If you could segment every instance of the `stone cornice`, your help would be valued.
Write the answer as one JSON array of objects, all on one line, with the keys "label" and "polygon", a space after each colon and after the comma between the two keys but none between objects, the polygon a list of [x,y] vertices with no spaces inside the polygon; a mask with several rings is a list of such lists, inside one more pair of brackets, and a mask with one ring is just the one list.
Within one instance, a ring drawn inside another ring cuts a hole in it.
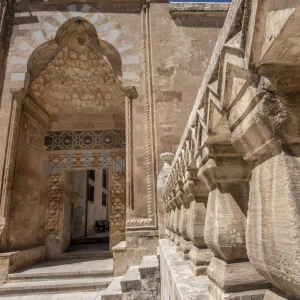
[{"label": "stone cornice", "polygon": [[169,5],[169,10],[170,14],[193,14],[214,13],[219,13],[226,14],[230,7],[231,3],[194,3],[190,2],[174,3],[171,2]]}]

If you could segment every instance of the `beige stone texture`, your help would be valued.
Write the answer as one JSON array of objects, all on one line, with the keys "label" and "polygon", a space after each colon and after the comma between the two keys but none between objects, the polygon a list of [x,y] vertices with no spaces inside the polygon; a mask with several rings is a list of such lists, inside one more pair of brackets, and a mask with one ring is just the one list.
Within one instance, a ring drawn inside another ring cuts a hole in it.
[{"label": "beige stone texture", "polygon": [[[299,231],[299,221],[298,206],[296,202],[299,193],[298,180],[299,175],[298,160],[299,128],[298,75],[299,59],[294,41],[298,28],[300,6],[299,1],[238,1],[233,1],[190,115],[162,194],[167,211],[175,208],[172,204],[172,196],[177,187],[177,182],[184,179],[182,171],[182,157],[185,151],[189,152],[190,160],[199,170],[198,175],[210,190],[207,207],[207,213],[205,225],[205,242],[215,255],[208,268],[209,292],[212,299],[299,299],[299,269],[297,263]],[[266,292],[267,282],[271,283],[274,287]],[[177,228],[175,224],[170,229]]]},{"label": "beige stone texture", "polygon": [[188,117],[190,113],[206,68],[220,31],[225,20],[226,12],[219,17],[207,15],[196,15],[190,14],[172,15],[168,13],[169,7],[169,3],[152,3],[150,9],[151,38],[151,43],[153,71],[153,90],[155,117],[155,128],[157,148],[157,156],[165,151],[175,152]]},{"label": "beige stone texture", "polygon": [[[86,219],[86,171],[74,171],[76,172],[72,172],[72,196],[71,200],[73,204],[72,209],[73,207],[73,212],[72,217],[73,215],[71,226],[71,239],[78,237],[81,237],[85,235]],[[79,197],[83,199],[83,207],[78,207],[78,203],[74,203],[76,199],[77,198]]]},{"label": "beige stone texture", "polygon": [[[277,0],[233,0],[225,20],[228,4],[176,4],[134,1],[46,2],[21,0],[16,2],[6,1],[0,8],[5,18],[0,20],[0,87],[1,99],[0,122],[0,165],[1,187],[0,228],[1,242],[0,281],[6,280],[9,266],[16,269],[45,258],[58,258],[69,248],[71,236],[82,234],[83,215],[79,213],[76,218],[80,226],[72,233],[71,218],[73,185],[71,171],[108,168],[110,185],[108,215],[101,216],[110,220],[110,250],[114,257],[115,274],[125,276],[117,282],[121,292],[132,292],[126,299],[159,299],[158,265],[153,261],[155,271],[145,263],[147,255],[155,256],[160,237],[167,237],[160,242],[161,299],[263,300],[278,299],[294,300],[300,298],[299,235],[299,136],[300,131],[299,118],[299,44],[300,4],[298,0],[281,1]],[[92,140],[86,133],[92,131],[94,140],[105,130],[123,133],[122,147],[107,147],[103,139],[100,149],[86,146]],[[92,232],[99,210],[96,203],[85,208],[93,217],[88,225],[88,232]],[[44,138],[55,134],[60,141],[60,149],[46,149]],[[167,151],[176,153],[172,163],[159,161],[159,155]],[[73,132],[76,140],[72,148],[68,146],[67,132]],[[154,281],[143,275],[152,273]]]},{"label": "beige stone texture", "polygon": [[9,223],[8,250],[15,250],[39,245],[43,243],[44,234],[45,218],[47,187],[47,179],[46,174],[43,174],[43,162],[45,158],[41,150],[43,146],[43,137],[45,133],[44,129],[39,124],[39,123],[25,112],[23,112],[21,117],[19,138],[17,151],[14,180],[12,191],[11,213]]}]

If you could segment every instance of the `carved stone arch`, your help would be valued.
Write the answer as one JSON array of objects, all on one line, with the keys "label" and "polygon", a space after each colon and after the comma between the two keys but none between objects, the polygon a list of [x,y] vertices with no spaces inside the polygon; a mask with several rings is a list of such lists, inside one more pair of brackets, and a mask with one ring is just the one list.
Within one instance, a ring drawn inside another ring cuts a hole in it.
[{"label": "carved stone arch", "polygon": [[106,41],[98,38],[97,32],[93,24],[92,24],[87,20],[81,17],[75,17],[68,20],[60,26],[58,30],[54,39],[46,42],[37,47],[33,52],[30,57],[28,61],[28,70],[27,70],[30,75],[32,80],[36,78],[41,70],[43,70],[47,65],[63,47],[67,45],[69,41],[80,27],[83,27],[89,38],[94,48],[102,55],[106,57],[109,63],[113,70],[117,75],[122,76],[122,62],[120,54],[114,46]]},{"label": "carved stone arch", "polygon": [[112,110],[124,113],[125,109],[125,97],[120,76],[122,73],[122,64],[120,56],[117,50],[107,42],[100,40],[94,27],[90,22],[80,17],[76,17],[65,22],[58,30],[54,40],[49,41],[39,46],[32,54],[29,60],[27,73],[29,78],[29,84],[28,93],[32,99],[36,102],[51,115],[56,115],[62,113],[72,113],[83,112],[87,113]]}]

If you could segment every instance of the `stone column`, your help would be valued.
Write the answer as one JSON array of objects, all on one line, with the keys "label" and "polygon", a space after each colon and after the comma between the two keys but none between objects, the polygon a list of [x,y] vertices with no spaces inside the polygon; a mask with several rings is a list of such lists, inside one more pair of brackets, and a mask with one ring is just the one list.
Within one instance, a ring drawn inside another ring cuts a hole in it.
[{"label": "stone column", "polygon": [[176,221],[177,223],[177,232],[178,234],[175,240],[175,244],[177,248],[183,259],[188,259],[188,254],[192,246],[192,243],[188,235],[188,228],[189,206],[190,206],[188,200],[187,202],[186,196],[183,190],[183,184],[181,180],[178,180],[176,187],[176,196],[178,213],[178,217]]},{"label": "stone column", "polygon": [[260,275],[248,261],[245,232],[246,228],[249,193],[249,181],[251,173],[251,169],[238,153],[227,149],[225,154],[217,156],[213,156],[206,152],[206,156],[202,158],[202,165],[199,170],[199,175],[210,190],[207,208],[207,213],[205,225],[205,242],[210,250],[214,253],[215,257],[212,259],[207,271],[209,279],[209,291],[213,299],[261,299],[264,294],[264,290],[259,290],[267,287],[267,283],[264,278]]},{"label": "stone column", "polygon": [[[169,238],[171,243],[173,243],[175,238],[175,230],[174,226],[175,210],[176,206],[174,202],[171,200],[168,201],[169,217],[168,225],[169,233]],[[169,196],[168,198],[170,198]]]},{"label": "stone column", "polygon": [[196,168],[187,168],[185,174],[185,178],[184,189],[188,199],[190,200],[189,205],[189,212],[187,228],[187,233],[189,238],[192,243],[190,250],[188,254],[190,261],[190,267],[193,272],[196,276],[201,275],[205,275],[207,271],[207,268],[213,256],[213,254],[207,247],[204,240],[204,228],[207,211],[208,190],[204,183],[200,181],[197,175],[198,171]]},{"label": "stone column", "polygon": [[159,236],[158,228],[156,184],[157,180],[155,139],[155,132],[153,124],[154,116],[154,112],[152,88],[151,47],[150,48],[151,34],[149,20],[149,3],[147,2],[141,6],[141,34],[140,38],[142,47],[141,55],[142,59],[141,64],[142,70],[141,74],[142,80],[142,90],[137,100],[132,102],[132,143],[134,146],[132,153],[132,167],[134,171],[132,175],[132,203],[131,207],[127,207],[126,216],[126,241],[127,261],[129,266],[139,264],[143,256],[148,255],[154,255],[157,249]]},{"label": "stone column", "polygon": [[166,226],[167,216],[167,212],[164,212],[164,208],[162,196],[162,191],[164,187],[169,171],[170,171],[172,162],[174,158],[174,154],[169,152],[165,153],[161,153],[160,157],[163,162],[163,167],[158,176],[157,181],[157,185],[158,207],[158,219],[159,237],[161,238],[165,238]]},{"label": "stone column", "polygon": [[[300,192],[300,111],[299,93],[293,93],[293,80],[287,81],[284,77],[282,88],[289,89],[281,91],[279,87],[270,86],[267,81],[261,80],[262,91],[257,90],[261,99],[246,117],[234,129],[232,133],[232,142],[243,155],[244,159],[254,163],[250,185],[250,193],[249,210],[246,235],[248,256],[253,265],[274,287],[266,293],[264,300],[285,299],[299,299],[300,295],[300,204],[299,200]],[[231,128],[233,128],[233,121],[229,118]],[[296,89],[299,91],[299,78]]]},{"label": "stone column", "polygon": [[198,154],[197,142],[195,138],[195,130],[192,130],[187,140],[185,141],[184,148],[179,159],[179,164],[177,167],[179,174],[181,171],[182,182],[179,182],[176,194],[182,204],[180,227],[184,229],[182,232],[183,239],[180,246],[180,250],[184,259],[190,259],[190,268],[196,276],[206,274],[208,264],[213,256],[213,254],[207,247],[204,241],[204,229],[206,213],[207,200],[209,191],[204,183],[200,181],[197,174],[198,170],[195,158]]},{"label": "stone column", "polygon": [[181,242],[183,238],[182,237],[180,234],[179,221],[180,223],[181,206],[182,206],[179,200],[175,195],[175,192],[172,201],[174,203],[173,206],[175,207],[174,212],[173,222],[174,238],[174,243],[176,247],[176,248],[179,252]]}]

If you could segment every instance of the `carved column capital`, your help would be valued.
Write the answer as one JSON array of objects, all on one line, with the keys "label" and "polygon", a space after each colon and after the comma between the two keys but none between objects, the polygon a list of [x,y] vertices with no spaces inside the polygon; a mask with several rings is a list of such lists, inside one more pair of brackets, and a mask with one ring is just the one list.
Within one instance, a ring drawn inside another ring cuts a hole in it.
[{"label": "carved column capital", "polygon": [[249,182],[251,175],[251,164],[245,162],[241,156],[235,151],[231,148],[232,152],[227,151],[226,153],[206,152],[205,156],[202,157],[203,160],[200,165],[198,175],[201,180],[205,183],[208,189],[213,190],[219,185],[231,184],[231,183],[235,184],[241,182]]},{"label": "carved column capital", "polygon": [[246,117],[244,116],[245,112],[240,112],[234,108],[230,111],[228,120],[232,135],[231,139],[234,146],[238,151],[242,153],[244,159],[248,161],[255,160],[261,157],[270,157],[280,153],[282,149],[282,145],[292,145],[300,142],[299,134],[300,130],[299,113],[300,109],[300,105],[297,94],[286,94],[282,93],[269,82],[266,83],[266,79],[262,78],[257,88],[256,97],[252,100],[255,105],[252,110],[248,112]]},{"label": "carved column capital", "polygon": [[198,202],[206,202],[207,200],[208,195],[209,191],[206,186],[204,182],[199,179],[198,174],[198,169],[196,169],[188,168],[185,172],[184,180],[184,184],[183,188],[186,194],[187,194],[187,198],[190,202],[194,200]]},{"label": "carved column capital", "polygon": [[135,99],[139,96],[138,95],[136,88],[133,86],[126,86],[128,87],[124,87],[124,90],[123,88],[125,96],[131,100]]}]

